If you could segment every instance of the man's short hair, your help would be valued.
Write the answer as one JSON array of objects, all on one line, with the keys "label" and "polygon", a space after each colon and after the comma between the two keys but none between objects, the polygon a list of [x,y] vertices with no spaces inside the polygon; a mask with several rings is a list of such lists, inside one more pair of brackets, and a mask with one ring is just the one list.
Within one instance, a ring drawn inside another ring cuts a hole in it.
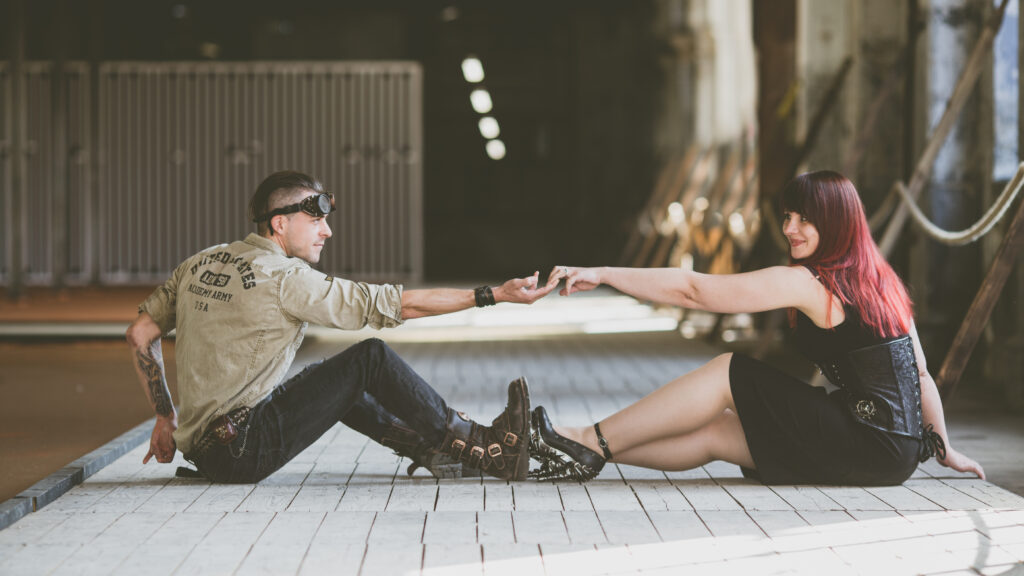
[{"label": "man's short hair", "polygon": [[[293,199],[301,190],[309,190],[319,193],[324,193],[323,184],[315,178],[306,174],[295,171],[279,171],[268,176],[258,186],[250,201],[249,208],[249,217],[251,221],[256,219],[272,210],[294,203],[297,199]],[[257,223],[257,230],[260,235],[265,235],[271,229],[269,219]]]}]

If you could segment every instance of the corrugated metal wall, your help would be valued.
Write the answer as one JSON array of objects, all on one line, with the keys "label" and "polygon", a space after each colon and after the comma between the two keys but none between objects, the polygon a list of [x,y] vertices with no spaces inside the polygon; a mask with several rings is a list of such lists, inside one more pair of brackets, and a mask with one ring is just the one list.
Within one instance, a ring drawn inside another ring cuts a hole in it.
[{"label": "corrugated metal wall", "polygon": [[[103,284],[159,283],[183,258],[207,246],[240,238],[254,228],[246,219],[248,200],[261,179],[275,170],[292,169],[316,175],[337,198],[339,212],[328,219],[335,233],[321,260],[322,269],[341,276],[386,281],[414,282],[422,278],[422,83],[420,66],[408,62],[192,63],[111,62],[99,66],[95,125],[99,155],[94,165],[90,161],[88,68],[77,64],[68,66],[69,204],[68,283],[97,280]],[[52,165],[48,65],[27,65],[28,121],[27,227],[21,243],[25,250],[25,284],[47,284],[53,281],[52,219],[46,217],[52,195],[48,167]],[[8,154],[0,162],[5,206],[10,196]],[[9,135],[9,98],[0,113],[0,135]],[[0,264],[5,283],[11,238],[5,238]],[[89,191],[89,168],[97,169],[95,194]],[[2,94],[10,93],[8,78],[0,74]],[[5,207],[1,218],[13,217]]]}]

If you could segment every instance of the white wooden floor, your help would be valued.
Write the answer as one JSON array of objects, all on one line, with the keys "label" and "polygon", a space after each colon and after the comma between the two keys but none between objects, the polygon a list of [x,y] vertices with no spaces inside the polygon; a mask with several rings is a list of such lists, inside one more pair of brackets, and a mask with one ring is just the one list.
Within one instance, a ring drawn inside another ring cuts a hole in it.
[{"label": "white wooden floor", "polygon": [[[146,446],[140,446],[39,511],[0,531],[0,574],[361,574],[366,575],[555,574],[1023,574],[1024,566],[1024,499],[989,483],[954,475],[930,462],[903,486],[882,488],[790,486],[768,487],[743,479],[734,465],[717,464],[684,473],[666,473],[609,464],[599,478],[587,484],[508,483],[482,478],[436,481],[421,471],[411,479],[404,475],[405,464],[384,448],[339,425],[290,464],[258,485],[217,485],[172,477],[176,465],[141,465]],[[611,412],[671,378],[702,363],[716,351],[663,333],[482,342],[400,343],[394,347],[456,407],[486,421],[503,407],[505,384],[520,373],[529,376],[533,403],[547,406],[557,423],[587,423]],[[304,360],[333,353],[344,345],[322,341],[303,348]]]}]

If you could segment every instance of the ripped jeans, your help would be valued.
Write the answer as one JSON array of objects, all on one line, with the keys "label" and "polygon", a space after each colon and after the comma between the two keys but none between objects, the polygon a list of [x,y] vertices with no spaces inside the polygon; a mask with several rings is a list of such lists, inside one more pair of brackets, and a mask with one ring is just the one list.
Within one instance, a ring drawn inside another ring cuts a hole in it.
[{"label": "ripped jeans", "polygon": [[380,339],[373,338],[361,342],[322,362],[308,367],[276,388],[268,397],[253,408],[247,423],[239,428],[237,437],[229,444],[213,446],[193,462],[202,474],[214,482],[233,483],[251,483],[258,482],[283,466],[319,438],[339,421],[377,442],[382,442],[394,425],[410,428],[429,446],[439,445],[446,432],[447,405],[441,396]]}]

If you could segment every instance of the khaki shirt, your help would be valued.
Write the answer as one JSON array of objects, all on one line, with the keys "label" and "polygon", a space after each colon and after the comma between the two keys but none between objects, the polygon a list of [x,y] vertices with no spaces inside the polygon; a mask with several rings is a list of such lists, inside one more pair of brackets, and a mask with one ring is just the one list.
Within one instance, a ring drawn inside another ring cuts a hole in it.
[{"label": "khaki shirt", "polygon": [[274,241],[251,233],[245,240],[211,247],[183,261],[164,285],[156,289],[138,309],[154,318],[164,335],[176,328],[175,350],[179,401],[179,426],[174,436],[178,449],[187,455],[212,420],[240,406],[253,406],[266,397],[284,378],[302,341],[308,322],[343,329],[394,327],[401,324],[401,286],[358,283],[326,275],[299,258],[288,257]]}]

